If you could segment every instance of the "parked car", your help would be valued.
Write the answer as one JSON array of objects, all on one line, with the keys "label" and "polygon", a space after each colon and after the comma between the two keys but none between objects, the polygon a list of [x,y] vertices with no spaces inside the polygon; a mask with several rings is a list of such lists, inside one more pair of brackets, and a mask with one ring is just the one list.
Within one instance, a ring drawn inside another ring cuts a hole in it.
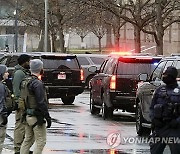
[{"label": "parked car", "polygon": [[[84,75],[77,58],[76,55],[68,54],[49,53],[45,53],[41,52],[43,53],[26,53],[32,56],[32,58],[38,58],[42,60],[44,64],[44,73],[41,79],[44,83],[47,90],[48,98],[61,98],[63,103],[66,104],[71,104],[74,102],[75,96],[83,92],[84,90]],[[15,64],[16,66],[17,64],[17,59],[21,53],[8,53],[10,54],[5,54],[0,60],[0,64],[6,64],[8,68],[10,73],[9,78],[12,79]],[[7,83],[11,90],[12,88],[12,80],[8,80]]]},{"label": "parked car", "polygon": [[[162,81],[162,75],[165,70],[170,66],[174,66],[178,69],[178,73],[180,70],[180,56],[173,56],[169,57],[163,58],[155,69],[150,76],[147,74],[141,74],[138,79],[144,82],[138,87],[136,95],[136,130],[137,134],[141,136],[141,135],[148,134],[151,132],[151,120],[149,116],[150,112],[150,107],[154,90],[164,83]],[[180,78],[180,74],[178,74],[178,78]]]},{"label": "parked car", "polygon": [[90,71],[95,71],[97,74],[91,79],[90,86],[90,110],[91,114],[99,114],[101,109],[102,109],[102,115],[104,119],[111,117],[112,117],[114,109],[122,109],[123,111],[134,112],[135,112],[135,104],[136,92],[138,80],[138,75],[141,73],[145,73],[150,74],[154,68],[154,64],[157,64],[161,59],[161,57],[143,56],[111,56],[111,57],[104,61],[99,70],[94,67],[89,68]]},{"label": "parked car", "polygon": [[92,66],[96,66],[99,69],[104,60],[108,57],[108,55],[100,54],[76,54],[78,60],[84,72],[84,76],[85,82],[86,87],[89,88],[89,82],[96,73],[95,72],[91,72],[87,69]]}]

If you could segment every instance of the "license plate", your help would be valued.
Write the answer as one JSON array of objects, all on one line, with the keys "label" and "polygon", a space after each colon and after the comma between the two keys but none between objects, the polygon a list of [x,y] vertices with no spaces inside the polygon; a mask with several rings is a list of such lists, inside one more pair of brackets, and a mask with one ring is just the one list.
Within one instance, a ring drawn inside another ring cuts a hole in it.
[{"label": "license plate", "polygon": [[64,73],[59,73],[58,75],[58,79],[66,79],[66,74]]}]

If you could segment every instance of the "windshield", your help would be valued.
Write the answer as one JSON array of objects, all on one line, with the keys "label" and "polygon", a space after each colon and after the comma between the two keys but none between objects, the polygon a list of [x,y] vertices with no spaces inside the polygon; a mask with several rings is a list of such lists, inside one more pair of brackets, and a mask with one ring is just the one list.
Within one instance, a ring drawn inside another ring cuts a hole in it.
[{"label": "windshield", "polygon": [[65,66],[72,69],[76,69],[79,68],[76,58],[71,59],[73,58],[64,59],[66,58],[60,59],[51,59],[47,58],[49,59],[42,59],[45,70],[46,68],[51,69],[59,68],[64,65]]}]

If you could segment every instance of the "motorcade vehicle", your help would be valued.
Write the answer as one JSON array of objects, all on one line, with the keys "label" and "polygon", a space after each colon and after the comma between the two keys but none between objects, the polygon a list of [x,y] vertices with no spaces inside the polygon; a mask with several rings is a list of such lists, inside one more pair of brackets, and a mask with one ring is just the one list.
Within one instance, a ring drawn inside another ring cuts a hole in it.
[{"label": "motorcade vehicle", "polygon": [[78,60],[84,72],[84,75],[85,85],[88,89],[89,87],[89,82],[96,73],[92,72],[91,72],[87,69],[92,66],[96,66],[99,69],[104,60],[108,57],[108,55],[102,54],[76,54]]},{"label": "motorcade vehicle", "polygon": [[[172,66],[176,67],[178,69],[178,73],[180,70],[180,56],[172,56],[170,57],[166,57],[161,60],[158,65],[152,73],[153,74],[147,75],[149,74],[145,73],[140,74],[139,79],[140,81],[144,81],[143,82],[138,88],[136,94],[136,131],[138,135],[146,135],[150,133],[151,131],[151,120],[149,116],[150,112],[150,107],[152,99],[153,94],[156,89],[163,84],[164,84],[162,81],[162,76],[163,72],[168,68],[166,67]],[[180,78],[180,73],[179,73],[177,79]]]},{"label": "motorcade vehicle", "polygon": [[[66,104],[71,104],[74,102],[75,96],[76,96],[84,91],[84,74],[76,56],[77,55],[69,54],[49,53],[39,52],[33,53],[25,53],[33,57],[34,58],[42,59],[44,68],[44,73],[41,77],[41,79],[46,87],[48,98],[61,98],[63,103]],[[13,76],[14,68],[17,64],[17,60],[19,56],[20,55],[24,53],[8,53],[1,57],[0,60],[0,64],[4,64],[8,67],[10,75],[9,76],[10,81],[8,79],[7,84],[12,90],[12,80]]]},{"label": "motorcade vehicle", "polygon": [[91,79],[90,84],[90,110],[91,114],[99,114],[101,109],[102,109],[102,116],[104,119],[109,118],[113,116],[113,111],[116,109],[121,109],[124,111],[131,112],[135,112],[135,102],[137,85],[139,81],[137,76],[141,73],[145,73],[150,74],[154,68],[161,59],[161,57],[143,56],[129,56],[113,55],[106,60],[105,60],[99,69],[92,67],[89,68],[90,71],[95,71],[97,74]]}]

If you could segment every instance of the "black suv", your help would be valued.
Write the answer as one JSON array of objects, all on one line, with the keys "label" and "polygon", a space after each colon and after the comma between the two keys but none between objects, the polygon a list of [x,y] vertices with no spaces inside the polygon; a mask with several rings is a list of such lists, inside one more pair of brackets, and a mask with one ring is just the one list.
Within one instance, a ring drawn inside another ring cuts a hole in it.
[{"label": "black suv", "polygon": [[[75,55],[67,54],[49,53],[45,53],[41,52],[43,53],[25,53],[29,55],[34,59],[34,58],[38,58],[42,60],[44,64],[44,73],[42,77],[42,81],[43,81],[47,90],[48,98],[61,98],[63,103],[66,104],[71,104],[74,102],[75,96],[83,92],[84,90],[84,75],[77,58]],[[4,64],[8,67],[10,74],[9,79],[13,79],[12,78],[13,73],[14,69],[14,66],[17,65],[17,59],[21,53],[8,53],[10,54],[5,54],[0,60],[0,64]],[[12,85],[11,80],[8,80],[11,82],[7,82],[8,86],[11,87],[10,89],[12,89]]]},{"label": "black suv", "polygon": [[[102,115],[104,119],[108,117],[112,117],[114,109],[120,109],[125,110],[129,112],[135,112],[135,99],[138,80],[138,75],[141,73],[145,73],[150,74],[154,68],[157,63],[161,60],[161,57],[143,56],[112,56],[103,62],[103,63],[100,68],[100,70],[94,70],[98,73],[91,79],[90,86],[90,112],[93,114],[98,114],[100,113],[100,109],[102,109]],[[88,69],[93,72],[93,67],[92,67]]]},{"label": "black suv", "polygon": [[[136,130],[138,135],[140,135],[149,134],[151,131],[151,121],[149,116],[150,112],[150,107],[154,90],[161,85],[165,83],[162,82],[162,75],[165,70],[170,66],[174,66],[178,69],[178,73],[180,70],[180,56],[171,56],[173,57],[169,57],[163,58],[155,69],[149,77],[148,74],[140,74],[139,79],[140,80],[144,82],[139,87],[137,90],[136,97]],[[178,74],[178,78],[180,78],[180,74]]]}]

